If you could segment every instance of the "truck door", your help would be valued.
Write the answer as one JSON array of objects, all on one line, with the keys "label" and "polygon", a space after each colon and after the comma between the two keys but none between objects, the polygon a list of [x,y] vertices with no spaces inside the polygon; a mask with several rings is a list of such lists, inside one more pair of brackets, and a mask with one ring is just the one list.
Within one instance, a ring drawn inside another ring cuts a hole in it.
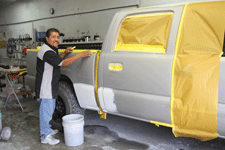
[{"label": "truck door", "polygon": [[173,59],[173,52],[169,50],[175,48],[176,36],[173,39],[170,32],[178,32],[175,30],[177,29],[172,30],[174,12],[170,11],[165,12],[149,13],[144,14],[144,13],[130,15],[124,14],[113,23],[109,28],[118,27],[107,32],[107,38],[105,39],[106,45],[108,41],[114,41],[112,45],[111,49],[105,45],[103,47],[101,58],[103,58],[103,63],[99,64],[103,66],[103,87],[102,92],[106,111],[111,113],[148,121],[152,120],[171,124],[170,117],[170,108],[171,78]]}]

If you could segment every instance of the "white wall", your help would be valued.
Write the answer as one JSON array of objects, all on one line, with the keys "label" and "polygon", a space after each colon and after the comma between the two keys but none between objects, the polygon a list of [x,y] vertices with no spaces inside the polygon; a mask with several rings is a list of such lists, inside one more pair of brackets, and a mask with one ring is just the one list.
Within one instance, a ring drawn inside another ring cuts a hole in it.
[{"label": "white wall", "polygon": [[[111,20],[113,16],[117,11],[128,8],[137,8],[139,4],[139,0],[129,0],[125,1],[117,0],[110,1],[112,0],[32,0],[34,1],[26,0],[21,0],[17,1],[8,7],[0,11],[0,32],[6,32],[8,38],[18,38],[19,35],[23,35],[28,33],[32,38],[35,38],[35,31],[39,31],[39,26],[44,26],[46,30],[52,27],[58,28],[61,32],[65,34],[65,37],[72,37],[77,38],[82,36],[82,32],[87,33],[89,30],[89,36],[90,34],[92,41],[95,34],[98,33],[103,40]],[[50,7],[55,9],[55,12],[52,16],[49,12]]]},{"label": "white wall", "polygon": [[[116,0],[67,0],[34,0],[30,1],[26,0],[19,0],[21,1],[17,1],[8,7],[1,11],[0,12],[0,25],[7,24],[22,22],[30,21],[34,20],[60,16],[74,14],[89,12],[101,10],[126,6],[138,5],[139,4],[139,0],[130,0],[126,1]],[[52,16],[49,12],[50,7],[55,9],[55,14],[53,15]]]},{"label": "white wall", "polygon": [[116,12],[120,10],[121,9],[113,9],[111,10],[106,10],[90,13],[83,14],[79,15],[75,15],[64,17],[60,17],[35,21],[34,22],[34,29],[38,30],[39,26],[43,26],[44,25],[46,30],[49,28],[53,27],[58,28],[61,32],[65,34],[65,38],[71,37],[78,38],[82,37],[82,32],[85,32],[85,36],[88,31],[92,41],[94,36],[97,33],[104,39],[107,30],[111,20],[113,16]]},{"label": "white wall", "polygon": [[7,26],[7,37],[10,37],[19,38],[19,35],[24,35],[26,33],[30,34],[28,35],[33,35],[32,28],[32,22],[27,22],[29,23],[18,24]]}]

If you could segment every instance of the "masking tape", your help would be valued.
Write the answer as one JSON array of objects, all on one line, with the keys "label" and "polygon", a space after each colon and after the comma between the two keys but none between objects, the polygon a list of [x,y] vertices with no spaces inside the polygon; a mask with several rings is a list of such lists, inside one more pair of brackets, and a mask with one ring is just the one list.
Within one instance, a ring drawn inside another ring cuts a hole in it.
[{"label": "masking tape", "polygon": [[150,16],[156,16],[169,15],[173,15],[173,13],[159,13],[155,14],[151,14],[141,15],[137,15],[126,17],[127,18],[136,18]]},{"label": "masking tape", "polygon": [[[80,53],[86,51],[90,51],[92,53],[96,53],[101,50],[88,49],[75,49],[75,51],[74,49],[72,53]],[[58,49],[59,54],[60,52],[64,52],[66,50],[64,49]]]},{"label": "masking tape", "polygon": [[123,65],[120,63],[110,63],[108,67],[109,70],[120,71],[124,70],[123,69]]},{"label": "masking tape", "polygon": [[[92,53],[96,53],[101,50],[96,50],[84,49],[86,50],[82,49],[76,49],[75,51],[74,49],[72,53],[80,53],[86,51],[90,51]],[[29,49],[26,51],[38,52],[40,49],[38,46],[37,49]],[[64,52],[66,50],[64,49],[58,49],[59,54],[60,52]]]},{"label": "masking tape", "polygon": [[99,59],[101,52],[102,51],[99,51],[96,56],[95,67],[95,93],[96,99],[99,109],[98,114],[99,112],[100,118],[105,119],[106,119],[107,115],[107,113],[105,113],[102,109],[100,105],[98,94],[98,67]]},{"label": "masking tape", "polygon": [[116,43],[116,46],[114,50],[115,51],[121,51],[125,50],[128,51],[143,52],[161,53],[166,53],[166,48],[165,50],[164,46],[158,45],[152,45],[136,44],[121,44],[121,43],[120,41],[117,45]]},{"label": "masking tape", "polygon": [[150,123],[154,124],[159,127],[159,125],[168,127],[173,128],[173,125],[160,122],[154,121],[150,121]]},{"label": "masking tape", "polygon": [[38,49],[27,49],[27,51],[32,52],[38,52],[40,50]]},{"label": "masking tape", "polygon": [[174,123],[173,112],[174,96],[174,79],[175,67],[177,54],[178,50],[178,46],[180,39],[181,30],[183,25],[183,22],[186,10],[188,4],[186,4],[184,8],[183,13],[181,17],[180,24],[179,26],[177,38],[175,52],[173,62],[172,72],[171,83],[171,109],[170,107],[171,115],[171,122],[173,126],[173,134],[174,132]]}]

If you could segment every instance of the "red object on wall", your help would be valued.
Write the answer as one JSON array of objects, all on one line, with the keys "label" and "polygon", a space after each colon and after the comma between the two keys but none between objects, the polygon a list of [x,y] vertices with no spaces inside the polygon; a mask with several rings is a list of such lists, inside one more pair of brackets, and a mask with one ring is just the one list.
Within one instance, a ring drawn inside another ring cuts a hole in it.
[{"label": "red object on wall", "polygon": [[23,47],[22,54],[25,55],[26,55],[27,49],[32,49],[28,47]]}]

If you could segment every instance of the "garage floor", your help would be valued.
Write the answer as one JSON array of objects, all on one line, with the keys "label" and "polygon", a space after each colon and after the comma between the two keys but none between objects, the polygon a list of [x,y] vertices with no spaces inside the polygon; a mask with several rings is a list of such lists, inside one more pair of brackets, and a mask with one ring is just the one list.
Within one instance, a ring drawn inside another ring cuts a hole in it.
[{"label": "garage floor", "polygon": [[80,146],[76,147],[69,147],[65,145],[64,138],[64,133],[59,132],[55,137],[60,139],[60,144],[53,146],[41,144],[39,138],[39,103],[35,100],[27,98],[20,98],[21,103],[24,109],[23,113],[19,105],[16,100],[11,101],[11,103],[7,104],[6,108],[2,107],[4,104],[3,100],[1,99],[0,103],[2,115],[2,121],[3,127],[9,126],[12,130],[12,135],[10,140],[6,141],[0,141],[0,149],[13,150],[45,150],[58,149],[73,150],[97,150],[128,149],[148,149],[149,147],[148,145],[139,143],[134,141],[130,141],[119,137],[118,133],[111,130],[108,127],[100,125],[93,125],[92,119],[94,119],[93,116],[98,120],[99,118],[96,112],[90,111],[86,111],[85,119],[84,136],[84,144]]},{"label": "garage floor", "polygon": [[225,140],[221,139],[217,139],[206,142],[202,142],[198,140],[189,138],[175,138],[170,128],[162,127],[156,127],[155,125],[148,123],[121,117],[112,115],[108,115],[106,120],[100,119],[97,112],[91,111],[86,111],[85,119],[84,136],[84,142],[81,146],[75,147],[69,147],[65,145],[64,134],[60,132],[55,136],[61,140],[60,144],[54,146],[46,145],[40,143],[39,134],[39,104],[37,101],[30,98],[22,98],[21,96],[20,100],[24,109],[23,113],[19,105],[16,100],[12,100],[10,104],[7,104],[6,108],[3,107],[4,103],[2,98],[0,98],[0,103],[2,114],[2,121],[3,127],[9,126],[12,130],[12,136],[8,141],[4,141],[0,140],[0,150],[221,150],[225,149]]},{"label": "garage floor", "polygon": [[60,149],[71,150],[69,149],[78,150],[101,150],[106,149],[104,150],[119,149],[148,149],[148,145],[143,144],[133,141],[129,141],[118,136],[118,133],[111,131],[108,127],[99,125],[93,125],[92,119],[96,118],[98,121],[99,117],[97,112],[90,111],[86,111],[85,119],[84,136],[84,144],[80,146],[76,147],[69,147],[65,145],[64,134],[59,132],[55,137],[61,140],[60,144],[53,146],[42,144],[40,143],[39,134],[39,103],[31,98],[26,98],[20,97],[20,101],[24,109],[23,113],[18,103],[15,99],[8,103],[7,104],[6,108],[4,108],[4,101],[1,97],[0,102],[2,117],[2,124],[3,128],[6,127],[10,127],[12,130],[12,134],[10,140],[6,141],[0,140],[0,149],[11,150],[43,150]]}]

